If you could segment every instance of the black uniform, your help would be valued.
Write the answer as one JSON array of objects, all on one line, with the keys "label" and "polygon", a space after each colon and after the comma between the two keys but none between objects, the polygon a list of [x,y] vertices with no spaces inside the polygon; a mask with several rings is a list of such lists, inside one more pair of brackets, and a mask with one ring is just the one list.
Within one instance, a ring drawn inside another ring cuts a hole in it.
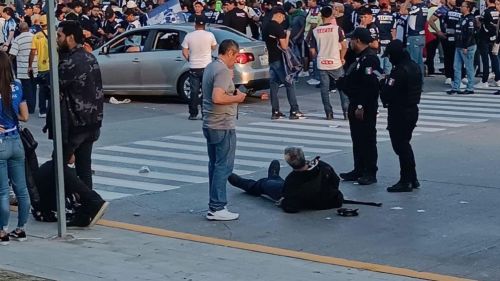
[{"label": "black uniform", "polygon": [[493,7],[489,7],[485,10],[481,19],[482,24],[479,32],[478,41],[478,50],[480,54],[482,61],[483,68],[482,71],[482,81],[483,83],[488,81],[489,73],[489,62],[491,59],[492,70],[495,74],[495,81],[500,81],[500,74],[498,62],[498,56],[492,53],[493,44],[495,43],[496,39],[496,28],[499,16],[499,13],[494,6]]},{"label": "black uniform", "polygon": [[392,54],[390,58],[393,68],[390,75],[386,80],[381,93],[381,99],[385,107],[388,107],[388,126],[391,142],[395,153],[399,156],[400,168],[400,182],[410,184],[417,182],[414,154],[410,142],[411,138],[418,119],[418,106],[421,96],[423,81],[419,65],[410,59],[408,53],[401,48],[400,55]]},{"label": "black uniform", "polygon": [[246,12],[243,10],[237,7],[235,7],[235,8],[227,13],[224,17],[224,22],[223,24],[236,30],[244,34],[246,34],[246,27],[247,27],[249,23],[249,19]]},{"label": "black uniform", "polygon": [[440,21],[441,31],[446,34],[446,38],[440,38],[444,53],[444,69],[445,77],[453,79],[454,75],[454,69],[453,69],[455,50],[455,36],[456,26],[460,19],[462,14],[459,7],[440,6],[434,13],[434,17],[435,15]]},{"label": "black uniform", "polygon": [[[375,51],[368,47],[357,56],[356,61],[349,66],[344,77],[338,81],[338,86],[349,98],[348,115],[353,145],[354,169],[351,173],[350,178],[363,177],[375,177],[377,172],[377,159],[378,157],[376,143],[376,119],[378,104],[378,100],[380,85],[374,71],[381,72],[379,59]],[[358,120],[355,116],[355,112],[358,107],[363,107],[364,115],[363,120]]]}]

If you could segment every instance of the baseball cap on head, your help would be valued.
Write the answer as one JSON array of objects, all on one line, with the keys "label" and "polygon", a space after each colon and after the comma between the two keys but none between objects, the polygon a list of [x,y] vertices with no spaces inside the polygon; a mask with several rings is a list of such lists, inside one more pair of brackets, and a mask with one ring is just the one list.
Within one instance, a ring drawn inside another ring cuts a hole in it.
[{"label": "baseball cap on head", "polygon": [[358,39],[362,42],[366,44],[372,43],[373,39],[369,30],[365,28],[359,28],[359,27],[355,29],[351,36],[351,39]]},{"label": "baseball cap on head", "polygon": [[390,55],[398,54],[402,53],[405,47],[402,41],[398,39],[391,41],[387,46],[382,56],[383,57],[392,56]]},{"label": "baseball cap on head", "polygon": [[196,25],[205,25],[206,23],[206,21],[205,16],[201,15],[202,16],[195,16],[195,17],[194,21]]},{"label": "baseball cap on head", "polygon": [[284,11],[288,13],[294,6],[293,5],[291,2],[286,2],[285,4],[284,2],[283,9],[286,10]]},{"label": "baseball cap on head", "polygon": [[286,16],[286,13],[284,9],[282,8],[284,7],[278,6],[277,6],[273,8],[271,12],[272,16],[273,15],[277,13],[280,13]]},{"label": "baseball cap on head", "polygon": [[373,15],[373,13],[371,9],[367,7],[364,7],[360,9],[359,13],[360,17],[362,15]]},{"label": "baseball cap on head", "polygon": [[129,9],[137,8],[137,5],[135,1],[130,0],[130,1],[127,2],[126,7]]}]

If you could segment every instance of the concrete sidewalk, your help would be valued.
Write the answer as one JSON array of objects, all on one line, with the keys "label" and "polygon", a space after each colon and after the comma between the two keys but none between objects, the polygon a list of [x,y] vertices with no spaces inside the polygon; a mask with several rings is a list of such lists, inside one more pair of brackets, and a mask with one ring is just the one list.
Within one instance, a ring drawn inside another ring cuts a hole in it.
[{"label": "concrete sidewalk", "polygon": [[[17,274],[0,270],[3,277],[14,276],[15,278],[1,280],[45,280],[23,274],[57,280],[219,280],[295,280],[300,281],[307,280],[398,281],[421,280],[331,265],[266,254],[157,236],[100,226],[91,229],[69,230],[74,238],[65,241],[51,238],[56,234],[56,224],[30,221],[28,228],[29,239],[25,242],[11,241],[10,245],[1,247],[2,255],[0,269],[21,273]],[[15,226],[15,218],[10,223]]]}]

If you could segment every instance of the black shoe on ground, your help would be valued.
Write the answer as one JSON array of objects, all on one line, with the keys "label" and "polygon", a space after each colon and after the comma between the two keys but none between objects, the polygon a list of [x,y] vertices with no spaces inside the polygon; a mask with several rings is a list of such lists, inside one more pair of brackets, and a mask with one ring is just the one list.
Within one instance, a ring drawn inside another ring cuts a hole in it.
[{"label": "black shoe on ground", "polygon": [[449,95],[459,94],[458,93],[460,92],[456,90],[449,90],[445,92]]},{"label": "black shoe on ground", "polygon": [[70,219],[66,222],[66,226],[69,227],[87,227],[89,226],[92,219],[91,217],[82,211],[79,211]]},{"label": "black shoe on ground", "polygon": [[334,119],[333,114],[334,113],[329,112],[331,113],[326,113],[326,120],[333,120]]},{"label": "black shoe on ground", "polygon": [[3,236],[0,237],[0,245],[3,245],[4,246],[9,244],[10,243],[9,234],[5,233],[7,232],[2,231]]},{"label": "black shoe on ground", "polygon": [[494,91],[493,95],[500,95],[500,90],[499,90],[495,92]]},{"label": "black shoe on ground", "polygon": [[9,233],[9,237],[16,241],[26,241],[27,239],[27,238],[26,234],[24,230],[20,230],[16,229]]},{"label": "black shoe on ground", "polygon": [[418,180],[414,180],[416,181],[412,181],[411,184],[413,189],[418,189],[420,186],[420,184]]},{"label": "black shoe on ground", "polygon": [[457,94],[464,95],[470,95],[474,94],[474,91],[466,90],[462,92],[460,92]]},{"label": "black shoe on ground", "polygon": [[305,114],[300,111],[296,111],[296,114],[299,118],[304,117],[305,117]]},{"label": "black shoe on ground", "polygon": [[232,173],[228,178],[228,182],[232,185],[236,187],[238,187],[238,184],[241,178],[241,177],[236,174]]},{"label": "black shoe on ground", "polygon": [[271,118],[273,120],[280,119],[286,117],[282,112],[276,111],[278,112],[273,112]]},{"label": "black shoe on ground", "polygon": [[359,185],[370,185],[378,182],[375,176],[363,176],[359,178],[358,177],[357,181]]},{"label": "black shoe on ground", "polygon": [[94,226],[97,222],[97,221],[101,219],[109,205],[109,202],[103,201],[101,201],[94,206],[90,208],[89,213],[91,220],[88,226],[90,227]]},{"label": "black shoe on ground", "polygon": [[399,182],[387,188],[387,191],[390,192],[394,193],[399,192],[412,192],[413,188],[413,184],[411,182],[407,182],[399,181]]},{"label": "black shoe on ground", "polygon": [[290,121],[291,120],[295,120],[299,119],[299,116],[297,112],[291,112],[289,116]]},{"label": "black shoe on ground", "polygon": [[198,120],[197,115],[190,115],[188,118],[188,120]]},{"label": "black shoe on ground", "polygon": [[268,178],[275,176],[279,176],[280,168],[280,162],[277,160],[273,160],[270,164],[268,170]]},{"label": "black shoe on ground", "polygon": [[344,120],[348,120],[348,116],[347,112],[344,112],[343,114]]},{"label": "black shoe on ground", "polygon": [[353,171],[346,173],[340,173],[339,176],[345,181],[354,181],[359,180],[357,179],[361,177],[361,173],[358,172],[354,170]]}]

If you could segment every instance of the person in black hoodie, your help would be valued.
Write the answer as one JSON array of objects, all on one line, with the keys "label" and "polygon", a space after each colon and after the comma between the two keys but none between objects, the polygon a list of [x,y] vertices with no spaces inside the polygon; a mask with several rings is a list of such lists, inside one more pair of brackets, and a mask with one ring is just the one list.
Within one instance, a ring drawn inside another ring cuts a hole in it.
[{"label": "person in black hoodie", "polygon": [[410,59],[408,52],[404,49],[404,45],[402,41],[398,40],[393,40],[387,47],[383,56],[388,57],[391,63],[394,67],[383,85],[381,93],[381,99],[384,106],[388,108],[388,126],[387,126],[394,151],[399,157],[400,167],[400,180],[394,185],[387,188],[387,192],[410,192],[414,189],[419,187],[420,185],[417,179],[414,156],[410,141],[418,119],[418,105],[422,92],[423,80],[419,65]]},{"label": "person in black hoodie", "polygon": [[291,166],[293,171],[284,179],[279,176],[280,164],[278,160],[273,160],[270,165],[268,171],[268,177],[257,180],[245,179],[233,173],[228,178],[229,183],[245,191],[249,194],[256,196],[264,195],[279,203],[280,207],[287,213],[296,213],[302,210],[322,210],[342,207],[344,200],[343,195],[339,190],[339,178],[332,167],[327,163],[322,161],[317,157],[311,161],[306,161],[302,149],[298,147],[289,147],[285,149],[284,156],[287,163]]}]

